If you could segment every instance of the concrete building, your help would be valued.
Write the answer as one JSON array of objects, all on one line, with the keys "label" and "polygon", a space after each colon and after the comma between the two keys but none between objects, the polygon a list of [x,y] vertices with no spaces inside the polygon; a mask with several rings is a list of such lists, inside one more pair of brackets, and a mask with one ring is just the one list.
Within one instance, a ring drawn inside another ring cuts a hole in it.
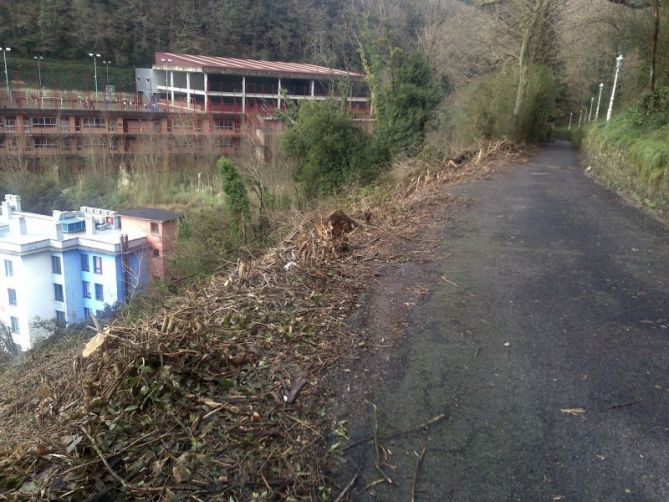
[{"label": "concrete building", "polygon": [[124,230],[142,234],[147,236],[147,247],[148,272],[151,278],[163,278],[169,274],[169,258],[174,251],[176,240],[177,222],[181,214],[161,209],[151,208],[139,208],[121,211]]},{"label": "concrete building", "polygon": [[94,152],[104,151],[118,156],[149,153],[153,154],[207,152],[217,155],[235,155],[246,139],[262,150],[263,144],[258,144],[258,131],[271,131],[275,125],[272,114],[273,110],[286,107],[286,101],[322,100],[332,96],[345,100],[360,121],[368,121],[370,114],[368,92],[364,75],[315,65],[157,52],[152,68],[136,69],[137,92],[126,94],[103,93],[98,101],[86,94],[13,90],[11,97],[0,91],[0,155],[22,168],[44,157],[82,157]]},{"label": "concrete building", "polygon": [[139,230],[130,217],[129,229],[123,229],[121,215],[115,211],[81,206],[79,211],[64,212],[55,210],[51,216],[37,214],[22,211],[20,196],[7,194],[1,206],[0,226],[0,319],[10,330],[16,343],[24,350],[31,348],[37,335],[31,324],[37,319],[55,319],[64,323],[83,321],[109,307],[128,300],[134,293],[147,285],[153,273],[150,263],[152,246],[148,241],[148,234]]},{"label": "concrete building", "polygon": [[368,91],[363,74],[310,64],[268,61],[157,52],[152,69],[152,76],[139,80],[145,91],[147,81],[151,92],[159,94],[164,104],[186,110],[213,111],[239,111],[243,113],[286,106],[284,100],[323,100],[330,96],[336,96],[347,101],[352,110],[368,113]]}]

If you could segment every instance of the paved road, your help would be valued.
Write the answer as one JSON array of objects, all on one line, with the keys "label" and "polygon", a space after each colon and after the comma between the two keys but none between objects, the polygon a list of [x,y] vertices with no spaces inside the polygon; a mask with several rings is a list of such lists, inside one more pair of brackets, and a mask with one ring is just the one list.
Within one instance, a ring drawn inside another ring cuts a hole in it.
[{"label": "paved road", "polygon": [[[457,211],[454,221],[443,228],[442,243],[435,264],[421,272],[449,279],[434,281],[429,296],[412,310],[403,340],[388,361],[377,361],[383,378],[372,383],[366,398],[378,405],[380,436],[415,426],[443,412],[449,417],[427,431],[380,442],[392,451],[386,471],[400,486],[391,487],[384,483],[367,490],[364,485],[380,478],[374,467],[374,449],[368,444],[350,449],[340,475],[343,483],[361,469],[351,500],[409,500],[417,458],[414,452],[428,448],[416,481],[416,500],[498,501],[669,500],[669,230],[585,177],[572,148],[564,142],[547,146],[532,162],[495,175],[492,180],[469,182],[452,190],[475,201],[470,207]],[[383,277],[369,309],[383,309],[385,280],[389,289],[399,280],[411,286],[412,277],[404,270]],[[352,438],[363,437],[371,431],[370,413],[355,415],[350,425]],[[585,413],[573,415],[560,411],[567,408],[582,408]],[[351,403],[351,409],[368,406],[362,402]]]}]

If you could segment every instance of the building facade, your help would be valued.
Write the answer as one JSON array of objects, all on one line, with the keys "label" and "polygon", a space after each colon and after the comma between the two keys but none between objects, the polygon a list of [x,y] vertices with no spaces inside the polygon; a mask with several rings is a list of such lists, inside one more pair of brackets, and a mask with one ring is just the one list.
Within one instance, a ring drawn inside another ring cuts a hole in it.
[{"label": "building facade", "polygon": [[235,155],[246,138],[257,145],[259,130],[272,130],[274,120],[273,111],[287,107],[287,101],[322,100],[332,96],[344,100],[360,121],[366,121],[370,114],[368,92],[364,75],[315,65],[190,55],[158,52],[152,68],[137,69],[137,88],[134,94],[101,93],[97,102],[93,97],[70,93],[13,90],[11,96],[0,91],[0,156],[23,166],[52,156],[79,157],[98,152],[120,155],[208,152],[216,155]]},{"label": "building facade", "polygon": [[175,212],[152,208],[138,208],[121,211],[124,230],[145,235],[147,240],[147,251],[148,273],[151,278],[158,279],[166,277],[169,273],[169,258],[172,254],[176,244],[177,222],[181,215]]},{"label": "building facade", "polygon": [[310,64],[266,61],[233,58],[156,52],[151,77],[139,77],[138,83],[146,91],[160,96],[163,103],[174,108],[208,112],[235,111],[246,113],[285,107],[285,101],[323,100],[333,96],[346,101],[350,108],[363,114],[369,112],[368,100],[368,89],[363,74]]},{"label": "building facade", "polygon": [[115,211],[81,206],[79,211],[64,212],[54,210],[51,216],[22,212],[20,196],[6,194],[0,218],[0,320],[9,328],[16,343],[24,350],[31,348],[38,334],[33,324],[36,319],[54,319],[62,323],[80,322],[101,314],[106,309],[126,301],[136,292],[145,287],[152,278],[150,264],[150,246],[146,234],[133,228],[123,229],[121,215]]}]

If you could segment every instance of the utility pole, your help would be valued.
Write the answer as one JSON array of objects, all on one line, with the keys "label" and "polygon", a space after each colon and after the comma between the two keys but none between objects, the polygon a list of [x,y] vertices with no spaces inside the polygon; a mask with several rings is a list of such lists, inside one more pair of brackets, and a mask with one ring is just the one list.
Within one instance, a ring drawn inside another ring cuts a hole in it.
[{"label": "utility pole", "polygon": [[613,108],[618,80],[619,75],[622,64],[624,59],[622,55],[619,55],[616,59],[616,66],[613,86],[611,94],[609,106],[607,114],[607,122],[611,120],[612,116]]},{"label": "utility pole", "polygon": [[598,99],[595,116],[595,120],[597,121],[599,116],[601,101],[604,85],[605,84],[601,83],[599,85],[599,94]]},{"label": "utility pole", "polygon": [[95,89],[95,96],[96,102],[98,99],[98,89],[97,70],[96,59],[100,57],[101,57],[101,55],[97,53],[89,53],[89,57],[92,57],[94,61],[94,69]]},{"label": "utility pole", "polygon": [[11,99],[11,92],[9,84],[8,71],[7,64],[7,60],[6,53],[11,52],[11,48],[7,47],[4,48],[0,47],[0,51],[4,52],[3,53],[4,65],[5,73],[6,87],[8,98],[10,101]]}]

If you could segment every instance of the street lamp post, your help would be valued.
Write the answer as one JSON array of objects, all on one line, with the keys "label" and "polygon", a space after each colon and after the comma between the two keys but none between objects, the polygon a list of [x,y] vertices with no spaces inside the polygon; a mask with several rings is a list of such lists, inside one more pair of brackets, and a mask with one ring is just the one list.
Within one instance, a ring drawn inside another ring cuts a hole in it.
[{"label": "street lamp post", "polygon": [[111,63],[111,61],[110,60],[106,60],[101,62],[106,66],[106,87],[108,87],[109,83],[109,66]]},{"label": "street lamp post", "polygon": [[572,125],[573,113],[574,112],[570,112],[569,122],[568,129],[569,130],[571,130]]},{"label": "street lamp post", "polygon": [[594,97],[591,97],[590,107],[589,111],[588,120],[589,122],[592,121],[592,115],[594,103]]},{"label": "street lamp post", "polygon": [[595,121],[597,121],[599,116],[601,101],[604,85],[605,84],[601,83],[599,85],[599,92],[596,110],[595,117]]},{"label": "street lamp post", "polygon": [[167,63],[171,63],[172,61],[171,59],[167,58],[161,58],[161,61],[165,67],[165,84],[166,102],[168,102],[169,98],[169,93],[168,74]]},{"label": "street lamp post", "polygon": [[97,67],[96,62],[97,58],[101,57],[101,55],[97,53],[89,53],[89,57],[92,57],[94,61],[94,69],[95,89],[95,96],[96,102],[98,99],[98,88],[97,71]]},{"label": "street lamp post", "polygon": [[5,72],[6,88],[8,97],[11,101],[11,92],[9,84],[8,71],[7,64],[7,60],[6,53],[11,52],[11,48],[7,47],[1,48],[3,47],[0,47],[0,51],[4,52],[3,53],[4,67]]},{"label": "street lamp post", "polygon": [[39,86],[40,94],[42,89],[41,69],[40,62],[45,58],[42,56],[34,56],[33,58],[37,61],[38,73],[38,78]]},{"label": "street lamp post", "polygon": [[619,55],[616,59],[616,67],[613,86],[611,94],[609,106],[607,114],[607,122],[611,120],[612,116],[614,100],[618,81],[619,73],[624,59],[622,55]]}]

